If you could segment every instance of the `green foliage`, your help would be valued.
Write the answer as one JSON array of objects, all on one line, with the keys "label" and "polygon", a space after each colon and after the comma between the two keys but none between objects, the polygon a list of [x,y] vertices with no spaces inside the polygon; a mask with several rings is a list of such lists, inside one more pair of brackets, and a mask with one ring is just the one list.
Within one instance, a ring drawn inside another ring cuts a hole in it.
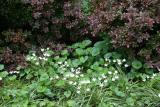
[{"label": "green foliage", "polygon": [[140,61],[136,60],[135,59],[132,63],[132,67],[136,69],[138,69],[142,68],[142,63]]},{"label": "green foliage", "polygon": [[65,49],[56,53],[49,49],[41,49],[42,55],[38,56],[36,52],[30,52],[26,57],[29,64],[27,68],[19,70],[19,73],[9,73],[5,71],[0,72],[0,77],[2,78],[0,81],[4,83],[0,89],[0,106],[5,107],[5,106],[18,107],[22,106],[27,107],[83,107],[81,106],[90,107],[94,106],[101,107],[135,107],[143,107],[147,106],[152,107],[158,107],[160,100],[159,101],[160,94],[159,81],[160,75],[153,73],[149,75],[144,73],[142,74],[146,76],[146,81],[142,81],[140,78],[138,83],[133,81],[135,77],[132,79],[127,77],[125,73],[129,69],[139,70],[142,69],[142,63],[134,60],[130,65],[127,59],[123,59],[123,55],[122,55],[117,52],[110,52],[108,49],[106,50],[107,45],[103,47],[100,44],[106,43],[103,41],[98,42],[92,45],[90,40],[86,40],[75,44],[67,48],[72,48],[72,53]]},{"label": "green foliage", "polygon": [[91,0],[82,0],[82,8],[85,15],[87,16],[91,14]]}]

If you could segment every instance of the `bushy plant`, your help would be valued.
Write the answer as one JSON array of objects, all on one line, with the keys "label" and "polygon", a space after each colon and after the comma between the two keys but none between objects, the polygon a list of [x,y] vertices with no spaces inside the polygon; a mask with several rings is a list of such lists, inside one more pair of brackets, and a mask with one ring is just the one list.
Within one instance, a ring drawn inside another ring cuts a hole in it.
[{"label": "bushy plant", "polygon": [[40,0],[42,1],[36,0],[24,0],[24,1],[28,6],[28,7],[32,8],[32,15],[33,19],[30,23],[32,27],[32,29],[36,32],[34,33],[38,33],[42,35],[47,35],[47,39],[49,34],[50,39],[54,39],[53,40],[62,38],[63,40],[67,39],[65,40],[72,41],[77,39],[75,38],[82,38],[82,35],[84,35],[87,33],[86,24],[85,25],[83,15],[81,9],[81,1],[73,0],[66,1],[64,0],[59,1],[57,0],[54,1],[50,0]]},{"label": "bushy plant", "polygon": [[144,58],[146,62],[150,63],[151,66],[152,64],[154,68],[155,66],[159,68],[160,67],[156,66],[159,61],[159,54],[158,52],[159,42],[157,41],[159,37],[159,20],[160,22],[159,8],[160,2],[157,0],[144,0],[146,1],[140,0],[133,0],[131,1],[127,0],[123,1],[111,0],[113,1],[107,0],[103,0],[99,1],[97,0],[93,0],[92,3],[92,7],[93,11],[91,11],[91,13],[88,17],[88,22],[90,25],[91,32],[93,36],[98,36],[102,32],[106,32],[109,34],[104,37],[109,36],[111,37],[111,42],[115,48],[123,48],[123,50],[128,49],[127,51],[133,51],[128,54],[129,57],[136,57],[140,56]]},{"label": "bushy plant", "polygon": [[[92,47],[92,43],[90,40],[86,40],[75,44],[61,51],[57,52],[50,50],[49,48],[45,49],[41,48],[41,55],[34,51],[31,51],[26,57],[27,62],[28,60],[29,66],[25,69],[19,69],[18,67],[16,71],[8,72],[4,71],[3,66],[4,65],[0,65],[0,81],[1,85],[0,92],[0,106],[11,106],[38,107],[36,106],[45,107],[43,106],[51,107],[55,106],[56,107],[62,106],[63,107],[69,106],[70,107],[77,107],[86,106],[90,107],[94,106],[101,107],[115,107],[113,106],[122,107],[131,107],[138,106],[143,107],[147,106],[154,107],[158,107],[160,94],[158,83],[159,79],[159,74],[152,73],[151,75],[146,75],[148,76],[146,81],[141,81],[138,83],[133,82],[132,79],[127,78],[124,73],[128,68],[141,69],[142,65],[139,61],[135,60],[131,64],[121,55],[116,52],[110,52],[106,47],[110,46],[104,41],[100,41],[96,43]],[[73,51],[69,51],[71,47]]]},{"label": "bushy plant", "polygon": [[158,7],[160,4],[158,0],[146,0],[145,2],[141,0],[137,0],[131,1],[127,0],[123,1],[112,0],[114,1],[105,0],[99,1],[95,0],[93,1],[95,9],[89,17],[88,17],[91,29],[93,30],[91,34],[95,35],[99,32],[106,31],[104,30],[109,30],[109,33],[112,38],[112,43],[117,47],[121,46],[130,47],[138,47],[145,43],[153,34],[153,33],[149,32],[153,30],[157,31],[159,29],[152,29],[159,24],[159,7]]}]

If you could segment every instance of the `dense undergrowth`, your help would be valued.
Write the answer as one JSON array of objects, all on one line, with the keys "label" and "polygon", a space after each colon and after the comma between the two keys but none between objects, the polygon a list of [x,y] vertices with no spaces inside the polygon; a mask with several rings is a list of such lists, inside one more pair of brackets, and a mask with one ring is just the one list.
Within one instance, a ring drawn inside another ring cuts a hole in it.
[{"label": "dense undergrowth", "polygon": [[0,107],[159,107],[160,105],[160,42],[160,4],[159,0],[86,0],[0,0]]},{"label": "dense undergrowth", "polygon": [[159,73],[148,67],[144,64],[137,60],[129,61],[123,56],[117,52],[110,52],[108,48],[108,44],[104,41],[100,41],[96,43],[92,46],[91,40],[86,40],[79,43],[74,44],[63,50],[58,52],[53,51],[48,48],[46,49],[41,49],[41,54],[37,54],[35,51],[31,51],[29,55],[26,56],[26,60],[27,60],[29,64],[27,68],[23,69],[19,66],[16,71],[7,72],[3,70],[3,65],[0,66],[1,70],[0,76],[1,78],[1,85],[0,92],[1,99],[0,101],[1,107],[92,107],[94,106],[101,107],[158,107],[160,104],[160,89],[159,85],[160,77]]}]

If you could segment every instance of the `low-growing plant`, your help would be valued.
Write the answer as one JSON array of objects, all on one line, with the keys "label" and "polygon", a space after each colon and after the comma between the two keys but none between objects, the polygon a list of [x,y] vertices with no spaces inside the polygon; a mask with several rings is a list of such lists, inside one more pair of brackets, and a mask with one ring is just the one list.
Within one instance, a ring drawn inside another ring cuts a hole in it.
[{"label": "low-growing plant", "polygon": [[25,57],[28,62],[29,66],[25,69],[16,68],[18,70],[9,73],[3,70],[3,65],[1,66],[2,70],[0,73],[1,80],[0,81],[2,84],[0,88],[0,106],[27,107],[54,107],[60,107],[58,106],[67,107],[79,107],[86,106],[90,107],[94,106],[101,107],[135,107],[133,106],[142,107],[158,107],[160,94],[159,87],[158,83],[160,75],[155,73],[148,75],[146,74],[147,78],[146,81],[138,80],[138,83],[134,82],[132,78],[128,78],[124,72],[131,68],[139,71],[142,67],[142,62],[135,60],[131,63],[124,59],[122,55],[121,55],[116,52],[111,52],[105,48],[109,45],[105,41],[101,41],[94,44],[94,46],[90,40],[86,40],[79,43],[74,44],[68,47],[72,49],[71,53],[67,48],[63,50],[56,53],[48,48],[46,49],[41,49],[42,54],[32,51]]}]

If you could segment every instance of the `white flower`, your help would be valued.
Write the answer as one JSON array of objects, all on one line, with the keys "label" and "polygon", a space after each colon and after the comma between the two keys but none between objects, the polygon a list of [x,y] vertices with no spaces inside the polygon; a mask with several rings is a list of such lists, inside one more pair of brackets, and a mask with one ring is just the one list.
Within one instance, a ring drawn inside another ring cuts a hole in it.
[{"label": "white flower", "polygon": [[117,70],[113,73],[117,74],[119,72]]},{"label": "white flower", "polygon": [[145,79],[141,80],[144,82],[147,80]]},{"label": "white flower", "polygon": [[87,87],[86,91],[90,91],[89,87],[88,89]]},{"label": "white flower", "polygon": [[44,49],[42,47],[41,51],[44,52]]},{"label": "white flower", "polygon": [[126,59],[123,59],[122,62],[126,62]]},{"label": "white flower", "polygon": [[80,89],[82,87],[78,86],[77,89]]},{"label": "white flower", "polygon": [[49,50],[49,48],[46,49]]},{"label": "white flower", "polygon": [[109,72],[107,73],[111,75],[113,73],[111,71],[107,71]]},{"label": "white flower", "polygon": [[117,62],[121,62],[121,60],[119,59],[117,59]]},{"label": "white flower", "polygon": [[160,97],[160,93],[159,92],[158,97]]},{"label": "white flower", "polygon": [[98,80],[102,80],[103,79],[99,77]]},{"label": "white flower", "polygon": [[74,68],[71,68],[71,72],[75,72]]},{"label": "white flower", "polygon": [[63,62],[59,62],[57,63],[61,65],[62,63]]},{"label": "white flower", "polygon": [[101,83],[100,86],[101,87],[103,87],[105,85]]},{"label": "white flower", "polygon": [[122,63],[123,62],[118,62],[118,65],[121,65]]},{"label": "white flower", "polygon": [[0,77],[0,82],[2,79],[2,77]]},{"label": "white flower", "polygon": [[44,53],[43,55],[47,57],[52,56],[48,53]]},{"label": "white flower", "polygon": [[112,81],[115,81],[115,78],[112,78]]},{"label": "white flower", "polygon": [[54,78],[59,79],[59,76],[58,75]]},{"label": "white flower", "polygon": [[116,76],[113,78],[118,79],[119,79],[119,76]]},{"label": "white flower", "polygon": [[80,74],[80,71],[77,71],[76,74]]},{"label": "white flower", "polygon": [[105,58],[105,61],[109,61],[109,59],[107,58]]},{"label": "white flower", "polygon": [[81,70],[80,66],[79,68],[78,66],[77,70]]},{"label": "white flower", "polygon": [[39,62],[34,63],[37,65],[39,65]]},{"label": "white flower", "polygon": [[42,59],[45,61],[47,61],[47,58],[43,57]]},{"label": "white flower", "polygon": [[73,85],[77,85],[77,82],[74,82]]},{"label": "white flower", "polygon": [[90,82],[90,80],[84,80],[80,81],[80,84],[89,84]]},{"label": "white flower", "polygon": [[80,91],[78,89],[77,93],[80,94]]},{"label": "white flower", "polygon": [[107,65],[109,64],[104,64],[105,67],[109,66]]},{"label": "white flower", "polygon": [[114,58],[113,62],[115,63],[116,61]]},{"label": "white flower", "polygon": [[80,77],[84,77],[84,74],[80,74]]},{"label": "white flower", "polygon": [[157,76],[157,74],[153,74],[153,77]]},{"label": "white flower", "polygon": [[80,76],[77,75],[74,77],[78,78]]},{"label": "white flower", "polygon": [[29,57],[28,55],[26,58],[27,61],[30,61],[31,59],[30,55]]},{"label": "white flower", "polygon": [[50,81],[54,79],[52,78],[51,76]]},{"label": "white flower", "polygon": [[95,82],[96,80],[96,78],[94,78],[91,80]]},{"label": "white flower", "polygon": [[126,68],[130,66],[127,64],[125,64],[124,67],[126,67]]},{"label": "white flower", "polygon": [[150,77],[147,75],[146,77],[149,79]]},{"label": "white flower", "polygon": [[66,66],[68,64],[66,60],[64,63]]},{"label": "white flower", "polygon": [[44,58],[40,57],[38,58],[41,60]]},{"label": "white flower", "polygon": [[70,75],[70,77],[74,77],[75,76],[72,72]]},{"label": "white flower", "polygon": [[107,77],[103,74],[102,73],[102,78],[106,78]]},{"label": "white flower", "polygon": [[66,80],[68,78],[63,78],[63,80]]},{"label": "white flower", "polygon": [[73,81],[69,81],[70,86],[72,83],[73,85]]},{"label": "white flower", "polygon": [[106,79],[103,81],[106,83],[109,81]]},{"label": "white flower", "polygon": [[32,56],[36,56],[35,53],[32,53]]}]

